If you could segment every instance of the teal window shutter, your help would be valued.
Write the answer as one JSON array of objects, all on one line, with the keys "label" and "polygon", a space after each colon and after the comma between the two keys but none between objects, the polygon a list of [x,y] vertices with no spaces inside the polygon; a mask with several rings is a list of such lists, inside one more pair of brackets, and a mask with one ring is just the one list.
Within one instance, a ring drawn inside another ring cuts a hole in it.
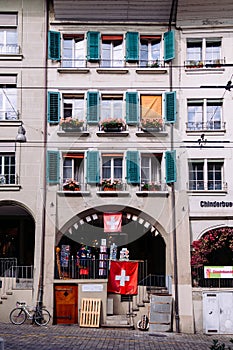
[{"label": "teal window shutter", "polygon": [[60,161],[59,152],[57,151],[47,151],[46,173],[47,177],[47,183],[52,184],[58,184],[59,182],[60,165]]},{"label": "teal window shutter", "polygon": [[98,123],[99,121],[99,93],[97,92],[89,92],[88,90],[87,95],[87,123],[89,124],[94,123]]},{"label": "teal window shutter", "polygon": [[56,61],[60,60],[60,32],[53,31],[49,31],[48,34],[48,58],[52,60],[56,60]]},{"label": "teal window shutter", "polygon": [[175,33],[173,29],[172,31],[164,32],[164,61],[166,62],[171,60],[175,58]]},{"label": "teal window shutter", "polygon": [[137,151],[127,151],[126,165],[127,171],[127,183],[132,184],[136,184],[140,183],[140,165],[139,152]]},{"label": "teal window shutter", "polygon": [[93,32],[89,31],[91,32],[87,32],[87,60],[90,61],[96,61],[100,60],[100,33],[98,32]]},{"label": "teal window shutter", "polygon": [[176,121],[176,93],[175,91],[173,92],[166,92],[165,95],[165,113],[164,118],[166,123],[175,123]]},{"label": "teal window shutter", "polygon": [[95,184],[99,183],[100,179],[100,171],[99,152],[97,151],[88,151],[87,154],[86,170],[87,172],[87,183],[91,184]]},{"label": "teal window shutter", "polygon": [[137,32],[127,32],[126,35],[126,61],[138,61],[139,59],[139,33]]},{"label": "teal window shutter", "polygon": [[127,124],[137,124],[139,119],[138,93],[136,92],[126,92],[126,120]]},{"label": "teal window shutter", "polygon": [[58,92],[48,92],[47,105],[47,118],[49,123],[54,124],[59,123],[60,117],[60,93]]},{"label": "teal window shutter", "polygon": [[171,183],[176,182],[176,151],[167,151],[165,152],[165,156],[166,174],[166,183]]}]

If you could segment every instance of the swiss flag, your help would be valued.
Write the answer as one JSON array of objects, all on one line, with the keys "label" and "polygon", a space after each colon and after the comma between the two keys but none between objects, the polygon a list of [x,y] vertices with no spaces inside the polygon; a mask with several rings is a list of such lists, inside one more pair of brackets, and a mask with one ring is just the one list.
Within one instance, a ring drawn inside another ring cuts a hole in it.
[{"label": "swiss flag", "polygon": [[110,270],[108,280],[108,289],[107,287],[108,292],[126,295],[136,295],[137,293],[138,277],[138,262],[122,261],[111,261]]},{"label": "swiss flag", "polygon": [[118,213],[114,214],[110,213],[104,213],[104,232],[121,232],[122,222],[122,213]]}]

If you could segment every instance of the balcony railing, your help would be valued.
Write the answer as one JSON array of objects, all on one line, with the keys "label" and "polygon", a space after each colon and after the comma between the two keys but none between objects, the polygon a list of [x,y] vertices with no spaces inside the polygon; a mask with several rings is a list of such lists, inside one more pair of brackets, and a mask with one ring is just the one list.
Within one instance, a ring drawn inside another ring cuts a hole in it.
[{"label": "balcony railing", "polygon": [[187,122],[186,125],[186,130],[189,131],[220,131],[225,130],[225,122],[217,121],[211,121],[209,122]]},{"label": "balcony railing", "polygon": [[[62,267],[62,263],[56,263],[55,278],[62,279],[107,279],[108,277],[111,260],[107,259],[103,260],[95,259],[80,259],[77,264],[77,260],[72,257],[69,260],[68,259]],[[147,261],[138,261],[138,280],[141,281],[145,278],[147,271]]]},{"label": "balcony railing", "polygon": [[17,120],[19,119],[17,113],[18,112],[12,111],[0,110],[0,121],[5,120],[9,121],[13,120]]},{"label": "balcony railing", "polygon": [[16,266],[17,264],[17,258],[11,257],[13,258],[0,258],[0,277],[4,277],[7,272],[12,266]]},{"label": "balcony railing", "polygon": [[193,267],[192,270],[192,286],[194,287],[213,288],[232,288],[233,286],[233,278],[204,278],[204,267],[199,267],[197,268]]},{"label": "balcony railing", "polygon": [[67,180],[60,184],[60,191],[70,192],[74,192],[87,191],[87,185],[86,183],[82,183],[75,180]]},{"label": "balcony railing", "polygon": [[7,45],[0,44],[0,55],[5,55],[5,54],[9,55],[20,54],[20,46],[16,44],[5,44]]},{"label": "balcony railing", "polygon": [[219,181],[217,180],[214,181],[210,180],[207,182],[206,182],[203,180],[190,180],[188,186],[188,190],[191,191],[227,191],[227,183],[220,180]]},{"label": "balcony railing", "polygon": [[152,182],[150,183],[141,183],[139,189],[141,191],[148,191],[152,192],[161,191],[167,191],[167,185],[166,183],[156,182]]},{"label": "balcony railing", "polygon": [[218,68],[225,64],[225,59],[216,59],[212,60],[204,60],[206,61],[200,60],[186,60],[184,63],[185,68],[193,69],[200,68]]},{"label": "balcony railing", "polygon": [[0,187],[11,185],[19,185],[19,176],[17,174],[13,174],[11,175],[0,175]]}]

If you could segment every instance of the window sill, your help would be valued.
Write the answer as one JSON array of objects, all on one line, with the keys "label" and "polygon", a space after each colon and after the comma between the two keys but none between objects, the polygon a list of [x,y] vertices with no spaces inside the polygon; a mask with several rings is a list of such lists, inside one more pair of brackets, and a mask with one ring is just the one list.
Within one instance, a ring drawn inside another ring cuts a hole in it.
[{"label": "window sill", "polygon": [[78,197],[89,196],[90,194],[90,192],[89,191],[85,191],[79,190],[81,191],[57,191],[57,194],[60,196],[73,196]]},{"label": "window sill", "polygon": [[117,191],[113,190],[115,191],[98,191],[95,193],[99,196],[104,197],[124,197],[129,196],[129,192],[127,191]]},{"label": "window sill", "polygon": [[167,132],[161,131],[138,131],[137,133],[136,131],[136,136],[141,137],[151,137],[158,136],[165,137],[169,134]]},{"label": "window sill", "polygon": [[70,68],[59,68],[56,70],[60,73],[70,73],[68,74],[73,73],[86,74],[90,72],[90,69],[88,68],[83,68],[81,67],[77,68],[74,67]]},{"label": "window sill", "polygon": [[137,191],[136,194],[139,197],[168,197],[169,194],[168,191]]},{"label": "window sill", "polygon": [[203,67],[194,67],[192,68],[185,68],[185,72],[188,74],[196,74],[205,73],[205,72],[214,74],[219,73],[223,73],[225,70],[225,68],[219,67],[220,68],[211,67],[207,68]]},{"label": "window sill", "polygon": [[21,189],[21,185],[10,184],[6,184],[4,185],[0,185],[0,191],[20,191]]},{"label": "window sill", "polygon": [[57,131],[57,135],[59,136],[66,137],[76,136],[75,137],[79,136],[81,137],[85,137],[89,136],[89,132],[87,131],[69,131],[71,132],[67,131]]},{"label": "window sill", "polygon": [[128,131],[117,131],[113,132],[109,131],[98,131],[96,134],[97,136],[102,137],[126,137],[130,134],[129,133]]},{"label": "window sill", "polygon": [[214,136],[215,135],[222,136],[220,135],[224,136],[226,132],[226,129],[214,129],[216,130],[212,129],[211,130],[203,129],[196,129],[194,130],[186,130],[186,134],[190,136],[199,136],[200,138],[200,133],[202,133],[209,134]]},{"label": "window sill", "polygon": [[136,73],[139,74],[165,74],[169,71],[168,70],[163,68],[157,67],[159,68],[142,68],[136,69]]},{"label": "window sill", "polygon": [[190,195],[197,196],[201,195],[199,196],[206,195],[204,196],[208,195],[213,196],[213,195],[220,196],[224,194],[227,194],[228,191],[223,189],[224,190],[187,190],[187,193]]},{"label": "window sill", "polygon": [[102,74],[127,74],[129,70],[124,68],[117,68],[113,67],[115,68],[97,68],[96,71],[97,73]]},{"label": "window sill", "polygon": [[15,60],[22,61],[23,57],[23,55],[21,54],[0,54],[0,60]]},{"label": "window sill", "polygon": [[6,127],[10,126],[14,126],[13,127],[17,126],[21,126],[22,124],[22,122],[21,121],[17,119],[18,120],[0,120],[0,125],[1,127],[8,126]]}]

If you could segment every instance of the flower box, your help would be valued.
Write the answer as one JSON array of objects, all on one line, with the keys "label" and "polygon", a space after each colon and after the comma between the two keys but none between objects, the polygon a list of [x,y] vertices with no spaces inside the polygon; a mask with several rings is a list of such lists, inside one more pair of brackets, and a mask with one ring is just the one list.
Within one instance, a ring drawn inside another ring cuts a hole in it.
[{"label": "flower box", "polygon": [[59,124],[61,127],[63,131],[68,132],[79,132],[83,130],[83,126],[84,122],[81,120],[74,119],[70,117],[66,118],[63,118],[61,119]]},{"label": "flower box", "polygon": [[123,185],[119,179],[111,181],[111,179],[104,179],[100,185],[101,185],[101,189],[104,191],[121,191],[123,189]]},{"label": "flower box", "polygon": [[142,119],[141,124],[141,129],[144,131],[150,131],[154,132],[156,131],[158,132],[163,130],[163,124],[162,119]]},{"label": "flower box", "polygon": [[100,122],[100,128],[102,131],[109,132],[118,132],[125,131],[126,127],[125,122],[120,118],[115,118],[117,119],[112,118],[108,118]]},{"label": "flower box", "polygon": [[63,185],[63,190],[66,191],[80,191],[80,186],[78,182],[74,180],[70,180],[66,181]]}]

